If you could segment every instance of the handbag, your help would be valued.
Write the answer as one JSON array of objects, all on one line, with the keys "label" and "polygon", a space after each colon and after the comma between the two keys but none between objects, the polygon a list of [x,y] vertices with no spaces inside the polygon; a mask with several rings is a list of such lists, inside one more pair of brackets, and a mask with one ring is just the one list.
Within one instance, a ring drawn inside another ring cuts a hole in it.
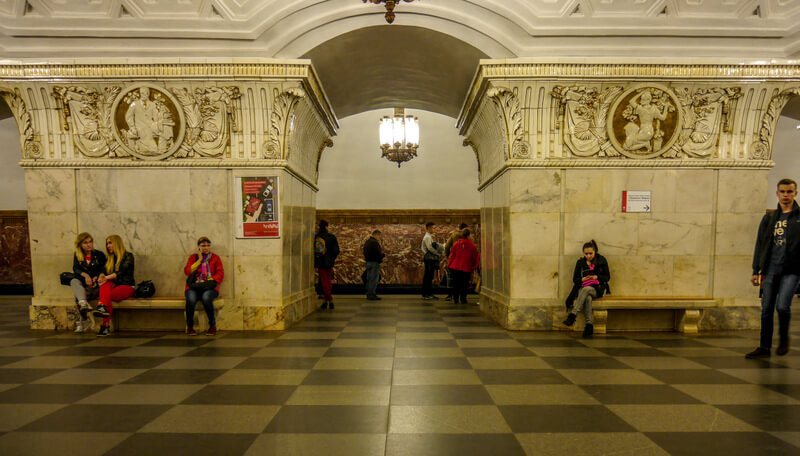
[{"label": "handbag", "polygon": [[203,292],[209,290],[213,290],[217,287],[217,283],[214,279],[201,282],[195,282],[189,285],[190,289],[199,292]]},{"label": "handbag", "polygon": [[152,297],[155,293],[155,287],[152,281],[146,280],[141,282],[135,287],[134,292],[134,296],[137,298],[148,298]]},{"label": "handbag", "polygon": [[75,278],[75,277],[74,273],[70,272],[61,272],[59,276],[61,285],[70,286],[71,279]]}]

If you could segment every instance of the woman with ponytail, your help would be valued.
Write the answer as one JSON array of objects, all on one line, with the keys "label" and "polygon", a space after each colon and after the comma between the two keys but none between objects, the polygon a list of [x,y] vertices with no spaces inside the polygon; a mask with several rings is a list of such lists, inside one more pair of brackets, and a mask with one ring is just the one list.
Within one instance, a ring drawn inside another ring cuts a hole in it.
[{"label": "woman with ponytail", "polygon": [[104,273],[99,276],[97,282],[100,287],[99,292],[99,302],[94,314],[104,318],[97,336],[108,336],[113,304],[133,296],[135,283],[134,274],[134,255],[126,250],[122,240],[119,235],[110,235],[106,239],[107,260]]},{"label": "woman with ponytail", "polygon": [[592,240],[583,245],[583,256],[576,263],[573,275],[573,289],[569,297],[574,296],[574,306],[570,306],[570,297],[567,302],[569,313],[564,323],[567,327],[573,325],[579,312],[583,311],[586,323],[583,334],[584,339],[592,337],[593,333],[592,299],[602,297],[608,287],[610,279],[610,272],[607,260],[599,254],[596,242]]}]

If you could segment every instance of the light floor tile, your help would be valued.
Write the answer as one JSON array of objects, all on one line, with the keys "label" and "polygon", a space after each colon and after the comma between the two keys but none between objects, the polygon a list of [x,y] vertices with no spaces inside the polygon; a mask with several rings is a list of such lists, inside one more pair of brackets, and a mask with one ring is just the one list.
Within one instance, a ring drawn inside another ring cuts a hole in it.
[{"label": "light floor tile", "polygon": [[342,370],[365,369],[392,369],[395,358],[383,358],[379,357],[371,358],[343,357],[322,357],[313,368],[315,369],[327,369]]},{"label": "light floor tile", "polygon": [[495,433],[510,433],[511,430],[500,412],[495,406],[391,406],[389,433],[443,433],[447,434],[480,433],[490,434]]},{"label": "light floor tile", "polygon": [[4,456],[98,456],[102,455],[130,436],[130,433],[107,432],[87,432],[78,434],[63,432],[11,432],[0,437],[0,453]]},{"label": "light floor tile", "polygon": [[259,434],[264,430],[274,416],[278,413],[280,406],[226,405],[179,405],[170,409],[140,429],[139,432],[176,433],[246,433]]},{"label": "light floor tile", "polygon": [[485,347],[489,348],[524,347],[519,342],[513,339],[500,339],[496,340],[490,339],[457,339],[457,345],[462,348]]},{"label": "light floor tile", "polygon": [[442,347],[438,348],[424,347],[397,347],[395,351],[395,356],[398,357],[408,358],[417,357],[463,357],[464,355],[460,348],[456,347]]},{"label": "light floor tile", "polygon": [[393,385],[468,385],[481,384],[479,377],[473,370],[449,369],[433,369],[429,370],[395,370],[393,373]]},{"label": "light floor tile", "polygon": [[[140,345],[155,340],[152,338],[126,338],[107,337],[103,338],[97,338],[88,342],[81,344],[81,347],[131,347]],[[119,353],[115,353],[116,356]]]},{"label": "light floor tile", "polygon": [[396,338],[398,340],[450,340],[454,339],[453,335],[448,332],[398,332]]},{"label": "light floor tile", "polygon": [[282,456],[307,456],[311,455],[340,456],[379,456],[384,455],[386,438],[386,434],[261,434],[243,456],[258,456],[278,454]]},{"label": "light floor tile", "polygon": [[245,357],[223,357],[219,356],[197,357],[192,356],[188,357],[180,357],[172,359],[156,367],[156,369],[231,369],[239,364],[247,358]]},{"label": "light floor tile", "polygon": [[0,384],[0,392],[4,391],[20,386],[20,384]]},{"label": "light floor tile", "polygon": [[31,383],[46,384],[100,384],[107,385],[121,383],[146,371],[146,369],[85,369],[77,368],[63,371],[57,373],[40,379]]},{"label": "light floor tile", "polygon": [[531,433],[515,434],[518,440],[528,455],[547,456],[595,456],[599,454],[619,456],[669,456],[669,454],[655,443],[642,434],[638,433],[624,433],[618,432],[590,433]]},{"label": "light floor tile", "polygon": [[36,340],[35,338],[4,338],[0,337],[0,347],[5,347],[24,343]]},{"label": "light floor tile", "polygon": [[540,358],[536,357],[471,357],[467,359],[474,369],[551,369],[550,365]]},{"label": "light floor tile", "polygon": [[339,338],[332,343],[331,347],[369,348],[371,347],[380,348],[393,348],[395,345],[395,339],[345,339]]},{"label": "light floor tile", "polygon": [[577,385],[487,385],[486,388],[495,403],[499,405],[596,405],[600,403]]},{"label": "light floor tile", "polygon": [[287,401],[287,405],[380,405],[385,406],[389,404],[391,386],[380,386],[339,385],[300,385]]},{"label": "light floor tile", "polygon": [[559,369],[558,372],[574,383],[580,385],[623,384],[661,384],[664,383],[642,372],[631,369]]},{"label": "light floor tile", "polygon": [[181,356],[186,353],[195,349],[197,347],[171,347],[167,346],[159,347],[148,347],[134,346],[114,353],[114,356],[147,357],[145,356],[160,357],[174,357]]},{"label": "light floor tile", "polygon": [[337,332],[320,332],[303,331],[299,332],[289,332],[282,335],[280,337],[281,340],[304,340],[317,339],[315,340],[324,339],[334,339],[338,337],[339,333]]},{"label": "light floor tile", "polygon": [[270,347],[268,346],[251,355],[254,357],[319,357],[323,356],[328,349],[328,347]]},{"label": "light floor tile", "polygon": [[701,342],[715,347],[728,348],[752,348],[754,341],[750,339],[740,338],[709,338],[705,337],[700,340]]},{"label": "light floor tile", "polygon": [[763,385],[782,384],[800,384],[800,372],[794,369],[786,368],[765,368],[763,369],[718,369],[724,373],[741,379],[750,383]]},{"label": "light floor tile", "polygon": [[81,400],[76,403],[83,404],[178,404],[205,386],[201,384],[191,384],[171,385],[165,384],[151,385],[129,384],[121,384],[111,386]]},{"label": "light floor tile", "polygon": [[26,404],[22,406],[18,404],[0,404],[0,432],[5,432],[12,431],[66,406],[66,404]]},{"label": "light floor tile", "polygon": [[709,369],[708,366],[683,358],[666,356],[662,357],[642,357],[632,356],[628,357],[618,356],[616,359],[636,369]]},{"label": "light floor tile", "polygon": [[710,405],[649,405],[606,405],[609,409],[638,430],[642,432],[760,432],[760,430]]},{"label": "light floor tile", "polygon": [[697,357],[742,357],[743,354],[733,350],[729,350],[722,348],[710,347],[712,348],[692,347],[672,348],[670,347],[658,347],[658,349],[667,353],[678,356]]},{"label": "light floor tile", "polygon": [[69,369],[95,360],[101,358],[100,356],[39,356],[4,365],[3,368],[56,368]]},{"label": "light floor tile", "polygon": [[[204,348],[211,347],[234,348],[262,348],[267,346],[274,339],[257,339],[235,338],[224,338],[212,341],[201,346]],[[282,339],[287,337],[281,336]]]},{"label": "light floor tile", "polygon": [[745,404],[796,405],[800,402],[788,396],[758,385],[746,385],[737,384],[735,385],[673,385],[673,387],[702,401],[709,404]]},{"label": "light floor tile", "polygon": [[569,347],[528,347],[529,350],[538,356],[543,357],[561,357],[565,356],[578,357],[606,357],[608,355],[593,348]]},{"label": "light floor tile", "polygon": [[65,348],[64,346],[13,346],[0,347],[0,356],[38,356]]},{"label": "light floor tile", "polygon": [[218,385],[300,385],[310,371],[309,370],[291,369],[284,370],[272,369],[234,369],[223,374],[212,381],[211,384]]},{"label": "light floor tile", "polygon": [[650,346],[645,344],[644,343],[629,339],[607,338],[594,338],[592,339],[582,339],[581,343],[589,347],[598,348],[650,348]]},{"label": "light floor tile", "polygon": [[800,448],[800,432],[771,432],[772,435],[790,444]]}]

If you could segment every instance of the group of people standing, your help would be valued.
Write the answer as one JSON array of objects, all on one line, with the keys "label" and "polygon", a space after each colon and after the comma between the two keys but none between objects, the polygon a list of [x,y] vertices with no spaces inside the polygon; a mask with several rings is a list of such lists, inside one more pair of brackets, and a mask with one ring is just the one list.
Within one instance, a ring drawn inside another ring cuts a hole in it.
[{"label": "group of people standing", "polygon": [[[75,300],[78,313],[75,328],[76,333],[88,332],[94,328],[94,316],[102,317],[102,321],[97,336],[105,336],[109,334],[114,303],[123,301],[134,296],[136,283],[134,275],[135,261],[134,254],[126,249],[122,239],[119,235],[109,235],[105,241],[105,252],[95,249],[93,237],[88,233],[82,232],[75,238],[72,278],[69,282]],[[224,271],[220,257],[210,251],[212,242],[206,237],[201,237],[197,242],[197,253],[190,255],[183,272],[187,277],[185,290],[187,334],[196,335],[193,325],[195,307],[198,300],[202,302],[209,321],[208,335],[216,335],[216,325],[213,306],[213,301],[219,294],[219,284],[223,281]],[[97,307],[93,309],[88,301],[98,299]]]}]

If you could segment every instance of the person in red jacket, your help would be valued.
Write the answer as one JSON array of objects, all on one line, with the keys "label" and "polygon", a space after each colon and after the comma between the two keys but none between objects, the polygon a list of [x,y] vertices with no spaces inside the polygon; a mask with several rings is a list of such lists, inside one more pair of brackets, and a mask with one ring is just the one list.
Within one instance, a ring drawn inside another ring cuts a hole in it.
[{"label": "person in red jacket", "polygon": [[205,236],[199,238],[197,242],[198,248],[197,253],[190,255],[184,268],[187,278],[185,291],[186,303],[185,311],[187,328],[186,333],[192,337],[197,334],[193,327],[194,323],[194,314],[197,301],[201,300],[208,318],[209,328],[205,335],[213,336],[217,333],[213,301],[219,294],[219,286],[224,277],[223,265],[219,256],[211,252],[211,241]]},{"label": "person in red jacket", "polygon": [[467,292],[471,276],[473,271],[477,270],[480,264],[480,255],[475,245],[469,238],[471,233],[470,230],[465,228],[462,232],[461,237],[451,248],[448,264],[448,268],[452,269],[453,277],[453,295],[454,303],[458,303],[467,304]]}]

